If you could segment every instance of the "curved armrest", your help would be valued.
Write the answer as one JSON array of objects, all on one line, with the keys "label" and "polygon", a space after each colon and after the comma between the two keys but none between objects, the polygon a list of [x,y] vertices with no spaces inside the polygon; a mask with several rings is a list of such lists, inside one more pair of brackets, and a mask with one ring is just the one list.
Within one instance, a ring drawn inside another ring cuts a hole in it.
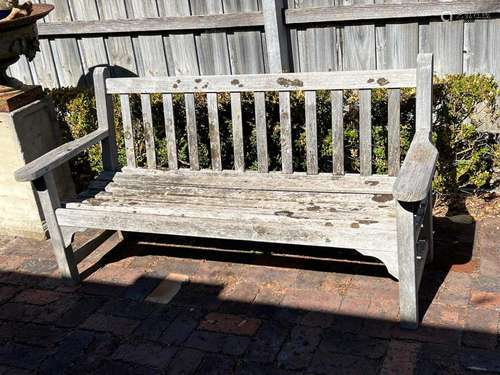
[{"label": "curved armrest", "polygon": [[418,202],[424,200],[427,196],[432,183],[438,156],[438,151],[431,142],[427,138],[416,135],[412,143],[405,159],[393,188],[393,195],[398,201],[407,202]]},{"label": "curved armrest", "polygon": [[31,162],[15,172],[16,181],[25,182],[33,181],[43,176],[48,172],[56,168],[88,148],[104,139],[108,136],[108,129],[99,129],[83,137],[58,147],[54,149],[35,160]]}]

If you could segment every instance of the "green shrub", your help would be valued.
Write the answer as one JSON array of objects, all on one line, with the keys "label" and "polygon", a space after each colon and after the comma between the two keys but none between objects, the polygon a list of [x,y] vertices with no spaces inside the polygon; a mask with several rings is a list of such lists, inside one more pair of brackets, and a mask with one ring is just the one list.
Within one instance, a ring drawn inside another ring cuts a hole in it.
[{"label": "green shrub", "polygon": [[[499,164],[500,149],[493,136],[476,131],[481,124],[481,118],[473,115],[479,105],[496,116],[495,99],[499,92],[495,80],[487,76],[477,75],[454,75],[437,81],[434,91],[435,111],[434,116],[433,137],[440,154],[434,185],[435,190],[444,197],[449,197],[464,189],[474,192],[480,189],[488,188],[492,177],[494,164]],[[91,91],[79,89],[61,89],[48,92],[54,101],[60,126],[67,141],[89,133],[97,128],[97,122],[94,97]],[[373,90],[372,102],[373,166],[374,173],[381,174],[387,173],[387,90]],[[344,121],[345,167],[347,172],[359,172],[359,156],[358,99],[356,91],[346,91],[344,97]],[[330,96],[328,92],[317,92],[317,107],[319,162],[320,171],[327,172],[332,170],[332,141]],[[296,92],[291,95],[293,155],[294,171],[305,171],[305,131],[304,96],[302,92]],[[277,93],[267,93],[266,100],[270,170],[281,170],[279,111],[279,101]],[[257,169],[256,139],[253,94],[242,94],[242,106],[246,161],[248,169]],[[221,94],[219,98],[219,117],[223,167],[229,169],[233,167],[231,107],[229,94]],[[415,129],[415,89],[403,89],[401,96],[401,142],[403,159],[410,144]],[[100,151],[97,145],[71,163],[72,170],[77,185],[80,189],[101,170]],[[168,163],[161,95],[152,95],[151,99],[158,166],[167,168]],[[196,114],[199,137],[200,163],[203,168],[210,167],[210,153],[206,99],[205,95],[196,95]],[[179,164],[186,168],[189,164],[184,101],[182,95],[174,95],[174,108]],[[145,166],[146,162],[141,102],[139,95],[131,95],[131,104],[136,154],[138,166]],[[126,162],[119,99],[114,97],[115,118],[120,163],[125,166]]]}]

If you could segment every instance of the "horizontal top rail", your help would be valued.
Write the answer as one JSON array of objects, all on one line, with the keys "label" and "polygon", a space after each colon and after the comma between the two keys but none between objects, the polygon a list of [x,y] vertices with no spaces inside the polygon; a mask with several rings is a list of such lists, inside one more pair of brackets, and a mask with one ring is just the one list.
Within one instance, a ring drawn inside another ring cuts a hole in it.
[{"label": "horizontal top rail", "polygon": [[132,19],[103,20],[93,21],[55,22],[42,23],[38,24],[39,34],[42,37],[76,35],[90,35],[95,34],[102,35],[126,33],[127,34],[136,33],[208,29],[220,29],[254,27],[260,27],[264,26],[264,18],[262,12],[248,12],[244,13],[234,13],[210,15],[203,15]]},{"label": "horizontal top rail", "polygon": [[348,6],[320,7],[290,9],[286,11],[286,24],[293,24],[358,21],[384,19],[396,19],[429,17],[441,17],[446,21],[453,19],[453,16],[467,15],[471,15],[475,14],[480,16],[485,14],[500,13],[500,1],[496,0],[476,0],[471,1],[432,2],[420,3],[390,4],[360,4]]},{"label": "horizontal top rail", "polygon": [[165,93],[244,92],[275,91],[302,91],[356,89],[397,88],[416,87],[416,69],[401,69],[398,70],[358,71],[307,73],[290,73],[246,75],[183,76],[175,77],[129,78],[111,78],[106,80],[106,89],[108,94],[142,94]]}]

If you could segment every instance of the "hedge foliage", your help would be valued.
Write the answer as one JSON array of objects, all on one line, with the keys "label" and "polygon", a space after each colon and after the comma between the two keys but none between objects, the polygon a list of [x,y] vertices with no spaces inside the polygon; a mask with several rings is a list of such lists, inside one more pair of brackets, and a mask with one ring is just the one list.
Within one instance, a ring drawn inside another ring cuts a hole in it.
[{"label": "hedge foliage", "polygon": [[[450,197],[464,190],[474,192],[490,187],[495,163],[500,168],[500,147],[493,136],[476,130],[485,121],[498,121],[498,109],[494,107],[500,91],[494,79],[483,75],[453,75],[437,81],[434,90],[434,103],[433,138],[440,154],[434,185],[435,191],[445,198]],[[59,89],[48,92],[54,101],[59,123],[66,141],[81,137],[97,128],[95,101],[92,91],[83,89]],[[373,164],[374,173],[380,174],[387,173],[387,90],[373,90],[372,102]],[[359,158],[358,99],[356,91],[346,91],[344,97],[344,121],[345,167],[347,172],[357,172],[359,168]],[[320,171],[327,172],[332,170],[332,149],[331,112],[329,92],[318,92],[317,103],[318,137]],[[291,94],[294,170],[305,171],[305,145],[304,96],[301,91]],[[267,93],[266,100],[270,170],[281,169],[280,150],[279,102],[277,93]],[[253,94],[242,94],[242,107],[247,168],[256,169],[257,160]],[[232,131],[230,97],[223,93],[219,98],[219,115],[223,168],[232,168]],[[415,89],[403,89],[401,96],[401,142],[403,159],[410,143],[415,129]],[[99,149],[97,145],[72,162],[72,170],[77,186],[81,188],[102,169]],[[161,95],[151,95],[158,166],[164,167],[168,165]],[[199,134],[200,164],[204,167],[210,167],[210,159],[206,99],[205,95],[196,95],[197,122]],[[183,97],[177,94],[174,98],[174,108],[179,162],[182,168],[189,166],[184,103]],[[144,166],[146,161],[140,96],[131,96],[131,103],[136,152],[139,166]],[[119,145],[119,158],[122,165],[126,164],[119,99],[114,97],[115,122],[117,126],[117,141]]]}]

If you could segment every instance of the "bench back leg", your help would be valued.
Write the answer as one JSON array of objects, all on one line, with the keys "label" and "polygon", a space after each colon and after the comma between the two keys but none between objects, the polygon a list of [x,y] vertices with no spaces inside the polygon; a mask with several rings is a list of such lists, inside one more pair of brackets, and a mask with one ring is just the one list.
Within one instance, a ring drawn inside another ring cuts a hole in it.
[{"label": "bench back leg", "polygon": [[424,238],[427,242],[428,250],[427,260],[429,263],[433,261],[434,257],[433,231],[433,202],[432,191],[430,191],[427,202],[428,202],[423,225],[423,234]]},{"label": "bench back leg", "polygon": [[60,202],[54,178],[53,173],[49,172],[45,176],[34,181],[34,185],[37,191],[40,202],[46,222],[54,252],[61,276],[67,282],[73,284],[78,283],[80,279],[72,248],[71,246],[65,246],[65,241],[56,217],[55,210],[60,207]]},{"label": "bench back leg", "polygon": [[397,233],[398,253],[399,271],[400,321],[403,328],[414,329],[418,328],[419,318],[417,266],[417,243],[415,233],[415,205],[412,203],[397,202]]}]

